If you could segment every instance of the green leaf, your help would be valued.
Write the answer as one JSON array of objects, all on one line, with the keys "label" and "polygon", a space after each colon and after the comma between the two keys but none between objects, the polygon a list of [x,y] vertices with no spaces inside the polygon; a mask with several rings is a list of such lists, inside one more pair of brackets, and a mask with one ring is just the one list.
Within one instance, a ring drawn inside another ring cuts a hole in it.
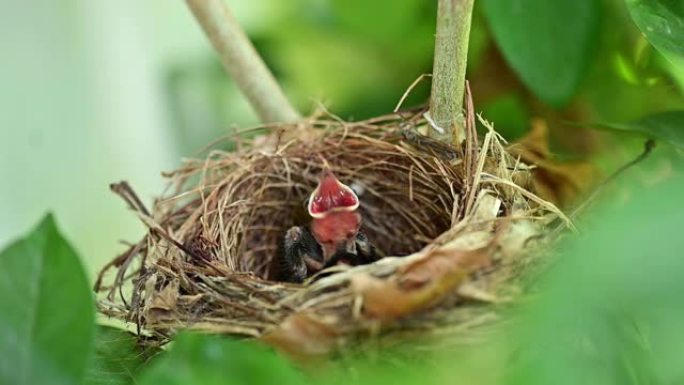
[{"label": "green leaf", "polygon": [[652,44],[667,57],[673,54],[678,56],[684,59],[684,2],[680,0],[626,0],[626,4],[633,19],[647,39]]},{"label": "green leaf", "polygon": [[276,384],[281,385],[300,384],[304,383],[303,377],[284,359],[265,347],[252,342],[230,340],[222,337],[193,334],[181,334],[177,338],[171,350],[144,373],[137,383],[141,385],[156,385],[160,384],[171,385],[227,385],[236,384],[265,385]]},{"label": "green leaf", "polygon": [[677,147],[684,148],[684,110],[678,110],[659,113],[652,115],[627,123],[601,123],[596,126],[602,128],[620,131],[624,131],[642,134],[648,137],[665,141]]},{"label": "green leaf", "polygon": [[603,207],[594,207],[582,236],[567,240],[557,248],[561,253],[543,279],[536,282],[538,288],[528,304],[526,314],[516,323],[518,347],[515,353],[515,370],[507,376],[511,384],[670,384],[681,383],[684,376],[684,329],[680,326],[684,315],[681,294],[684,290],[684,259],[681,251],[684,246],[681,230],[684,225],[684,211],[678,209],[684,190],[684,177],[675,174],[660,183],[638,184],[633,181],[623,181],[620,196],[630,196],[628,200],[614,199],[616,194],[606,194]]},{"label": "green leaf", "polygon": [[124,330],[100,325],[96,330],[94,354],[86,375],[85,385],[121,385],[134,384],[134,379],[150,360],[159,353],[158,349],[140,346],[135,335]]},{"label": "green leaf", "polygon": [[483,0],[483,9],[495,39],[505,58],[521,79],[540,99],[555,106],[562,106],[573,96],[591,60],[596,39],[600,8],[599,1],[592,0]]},{"label": "green leaf", "polygon": [[48,215],[28,237],[12,244],[0,254],[0,384],[24,385],[73,384],[82,382],[87,360],[91,351],[94,326],[94,307],[89,285],[83,268],[76,253],[60,234],[52,216]]}]

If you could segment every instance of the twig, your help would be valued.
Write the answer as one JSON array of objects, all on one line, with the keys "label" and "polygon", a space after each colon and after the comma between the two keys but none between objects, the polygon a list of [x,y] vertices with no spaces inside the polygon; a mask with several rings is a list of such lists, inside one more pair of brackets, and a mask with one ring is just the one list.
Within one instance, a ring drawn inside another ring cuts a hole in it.
[{"label": "twig", "polygon": [[477,171],[477,163],[475,162],[479,157],[479,145],[477,135],[475,116],[474,105],[472,99],[472,94],[470,88],[469,82],[466,81],[465,93],[466,105],[466,112],[465,123],[466,133],[465,142],[466,142],[464,155],[466,175],[466,180],[469,185],[472,185],[474,181],[474,177]]},{"label": "twig", "polygon": [[393,112],[398,112],[405,100],[416,86],[424,79],[427,77],[431,77],[433,75],[429,74],[421,74],[419,77],[414,80],[402,96],[397,104],[394,109]]},{"label": "twig", "polygon": [[281,88],[228,8],[221,0],[186,0],[189,7],[221,58],[222,64],[248,100],[263,123],[281,122],[292,122],[300,119],[300,115],[292,106],[285,96]]},{"label": "twig", "polygon": [[110,184],[110,190],[118,195],[128,204],[130,209],[134,211],[142,213],[147,216],[150,216],[150,213],[144,205],[140,199],[134,191],[130,186],[127,181],[122,181],[118,183],[114,183]]},{"label": "twig", "polygon": [[[179,242],[172,237],[157,224],[153,220],[149,212],[142,203],[137,195],[126,181],[111,184],[110,189],[126,201],[130,208],[138,213],[138,215],[144,224],[148,226],[151,232],[165,239],[194,259],[201,263],[203,263],[218,272],[222,272],[191,249],[185,245]],[[128,251],[117,258],[109,264],[105,266],[101,274],[107,269],[112,266],[118,266],[125,263],[136,254],[140,245],[139,244],[134,246]],[[99,287],[100,278],[99,276],[95,288]]]},{"label": "twig", "polygon": [[[97,293],[101,291],[102,287],[102,282],[106,273],[110,269],[115,267],[119,267],[133,254],[137,253],[139,250],[139,244],[129,246],[129,249],[112,260],[102,267],[96,278],[95,282],[93,286],[93,291]],[[111,288],[113,291],[114,285]]]},{"label": "twig", "polygon": [[429,115],[435,126],[430,129],[430,136],[451,143],[459,148],[465,135],[464,130],[463,104],[468,46],[471,21],[474,0],[439,0],[438,9],[432,84]]},{"label": "twig", "polygon": [[[594,202],[604,189],[618,177],[627,170],[647,158],[650,154],[655,146],[655,141],[652,139],[648,139],[644,144],[644,149],[641,154],[631,161],[622,166],[615,171],[595,188],[589,196],[589,197],[576,207],[568,214],[568,218],[573,221],[589,206]],[[548,239],[557,239],[562,233],[564,229],[564,226],[558,226],[549,233]]]},{"label": "twig", "polygon": [[644,144],[644,148],[641,154],[631,161],[625,164],[612,173],[609,177],[599,184],[592,192],[589,197],[585,200],[572,211],[569,216],[573,220],[592,203],[600,194],[605,188],[624,172],[628,169],[639,163],[648,157],[654,148],[656,143],[653,139],[648,139]]}]

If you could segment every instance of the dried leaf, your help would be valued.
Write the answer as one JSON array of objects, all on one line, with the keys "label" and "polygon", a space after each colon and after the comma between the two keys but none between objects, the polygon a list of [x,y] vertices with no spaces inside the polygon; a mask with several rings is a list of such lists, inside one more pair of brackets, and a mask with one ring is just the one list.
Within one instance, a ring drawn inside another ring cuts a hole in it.
[{"label": "dried leaf", "polygon": [[430,306],[467,280],[469,274],[478,269],[489,265],[490,260],[488,256],[489,247],[472,250],[433,250],[425,257],[405,267],[387,279],[381,279],[366,275],[358,275],[352,278],[352,290],[363,298],[363,311],[365,316],[387,320],[394,319]]},{"label": "dried leaf", "polygon": [[471,222],[482,224],[478,227],[491,232],[502,205],[502,201],[490,192],[483,189],[476,201],[477,203],[472,216]]},{"label": "dried leaf", "polygon": [[158,320],[167,316],[175,310],[177,305],[179,289],[179,280],[173,280],[163,289],[152,296],[148,306],[146,314],[149,320]]},{"label": "dried leaf", "polygon": [[597,181],[599,174],[595,166],[588,162],[580,161],[560,163],[552,158],[548,145],[548,127],[545,121],[536,118],[532,123],[532,130],[508,149],[513,156],[518,156],[525,164],[537,166],[533,171],[533,184],[538,196],[562,207],[566,207],[591,188]]},{"label": "dried leaf", "polygon": [[336,345],[338,333],[333,327],[322,320],[309,313],[294,313],[288,317],[276,327],[262,336],[261,340],[273,346],[282,352],[302,362],[309,361],[313,358],[318,357],[322,357],[331,352]]}]

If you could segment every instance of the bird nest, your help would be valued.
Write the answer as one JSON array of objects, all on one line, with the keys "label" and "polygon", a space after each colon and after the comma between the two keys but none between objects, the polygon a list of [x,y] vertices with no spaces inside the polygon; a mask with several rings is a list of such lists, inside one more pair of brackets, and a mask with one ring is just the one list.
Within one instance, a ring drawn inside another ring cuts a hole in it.
[{"label": "bird nest", "polygon": [[[239,142],[236,152],[213,150],[203,159],[187,160],[181,168],[166,175],[170,180],[170,187],[149,212],[126,183],[112,185],[149,229],[145,237],[103,268],[94,287],[100,295],[99,309],[103,314],[136,324],[140,333],[165,341],[181,329],[258,338],[293,355],[324,355],[372,336],[380,338],[439,330],[467,330],[496,321],[501,304],[518,294],[517,277],[530,263],[535,241],[549,223],[565,219],[560,211],[529,191],[530,169],[507,153],[504,142],[486,121],[479,119],[485,131],[479,143],[472,108],[467,119],[467,142],[458,150],[419,134],[430,126],[422,111],[401,113],[350,124],[325,113],[295,124],[262,128],[268,131],[248,142]],[[324,276],[313,276],[300,285],[271,280],[271,268],[286,229],[307,223],[306,198],[316,186],[322,167],[329,167],[339,179],[358,193],[365,234],[387,257],[371,264],[355,267],[335,266]]]}]

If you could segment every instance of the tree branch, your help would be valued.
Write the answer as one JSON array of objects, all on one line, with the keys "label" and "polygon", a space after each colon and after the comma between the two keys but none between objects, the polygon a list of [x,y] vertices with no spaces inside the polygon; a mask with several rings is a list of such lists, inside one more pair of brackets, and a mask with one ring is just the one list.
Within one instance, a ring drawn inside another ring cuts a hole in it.
[{"label": "tree branch", "polygon": [[458,147],[464,139],[465,133],[464,129],[465,123],[463,111],[463,104],[468,46],[474,0],[439,0],[438,9],[432,84],[429,115],[431,119],[432,126],[429,133],[431,137],[450,143]]},{"label": "tree branch", "polygon": [[300,116],[287,99],[271,73],[226,5],[220,0],[186,0],[189,7],[219,55],[224,67],[238,86],[263,123],[276,122],[290,122],[298,120]]}]

